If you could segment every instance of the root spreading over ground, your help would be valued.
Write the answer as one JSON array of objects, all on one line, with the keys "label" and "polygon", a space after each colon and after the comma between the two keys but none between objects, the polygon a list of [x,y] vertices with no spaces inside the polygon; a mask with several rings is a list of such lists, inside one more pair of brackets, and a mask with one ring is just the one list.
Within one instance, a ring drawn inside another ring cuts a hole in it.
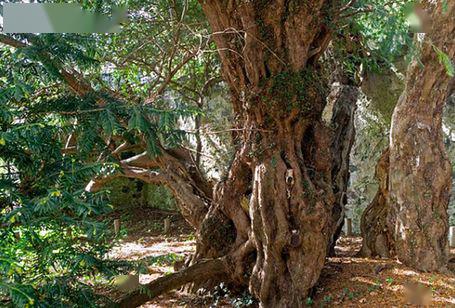
[{"label": "root spreading over ground", "polygon": [[[396,307],[424,305],[438,307],[455,307],[455,273],[425,273],[417,272],[392,259],[359,258],[355,257],[361,246],[361,237],[341,237],[336,246],[336,257],[329,258],[311,297],[307,298],[307,305],[315,307]],[[174,271],[180,267],[184,259],[195,251],[195,241],[190,229],[178,213],[152,212],[146,217],[155,219],[146,221],[140,220],[130,221],[124,226],[128,233],[111,252],[109,257],[120,260],[143,261],[148,272],[139,275],[139,283],[145,284]],[[231,294],[221,286],[214,292],[190,294],[182,290],[174,290],[159,296],[140,307],[207,307],[213,305],[219,307],[242,307],[255,305],[251,298],[243,294]],[[162,225],[164,217],[171,217],[171,231],[167,234],[162,234]],[[111,296],[117,298],[123,296],[119,291],[113,291]],[[454,248],[451,255],[455,255]]]}]

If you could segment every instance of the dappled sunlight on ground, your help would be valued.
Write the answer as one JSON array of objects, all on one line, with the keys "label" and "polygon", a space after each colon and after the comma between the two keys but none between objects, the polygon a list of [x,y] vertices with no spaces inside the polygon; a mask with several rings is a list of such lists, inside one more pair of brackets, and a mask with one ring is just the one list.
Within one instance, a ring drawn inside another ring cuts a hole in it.
[{"label": "dappled sunlight on ground", "polygon": [[[314,307],[419,307],[408,303],[418,303],[433,307],[455,307],[455,274],[420,273],[407,267],[392,259],[368,258],[354,257],[361,247],[361,237],[341,237],[336,248],[337,256],[329,259],[325,266],[320,279],[308,304]],[[179,215],[173,214],[171,230],[168,235],[163,235],[160,225],[152,230],[146,229],[148,225],[135,223],[134,225],[125,227],[128,231],[128,235],[118,242],[110,253],[110,257],[114,259],[141,262],[145,265],[145,271],[140,274],[139,279],[140,283],[144,284],[174,271],[174,262],[180,262],[195,251],[195,242],[190,229]],[[217,305],[213,304],[213,297],[188,294],[181,290],[177,290],[160,296],[142,306],[147,308],[166,307],[232,307],[226,299]],[[159,216],[158,224],[163,219]]]},{"label": "dappled sunlight on ground", "polygon": [[341,238],[336,249],[338,257],[330,258],[323,271],[315,292],[313,301],[316,308],[321,305],[328,307],[418,307],[418,304],[434,307],[455,307],[455,274],[421,273],[407,267],[392,259],[368,258],[358,258],[354,257],[361,246],[361,238]]},{"label": "dappled sunlight on ground", "polygon": [[170,253],[181,254],[187,255],[193,252],[194,248],[195,242],[191,240],[187,241],[180,241],[174,238],[166,239],[163,238],[163,242],[149,241],[145,238],[143,242],[133,242],[131,243],[122,241],[110,252],[109,257],[115,259],[134,260],[138,260],[145,257],[153,256],[157,256]]}]

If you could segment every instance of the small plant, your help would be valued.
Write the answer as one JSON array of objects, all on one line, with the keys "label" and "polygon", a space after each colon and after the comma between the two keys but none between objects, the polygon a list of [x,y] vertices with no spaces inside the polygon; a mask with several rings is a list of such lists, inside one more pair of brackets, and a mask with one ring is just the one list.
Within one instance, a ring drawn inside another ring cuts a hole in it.
[{"label": "small plant", "polygon": [[161,222],[155,221],[153,222],[149,225],[150,227],[150,231],[152,232],[161,231],[163,228],[163,224]]},{"label": "small plant", "polygon": [[380,280],[376,280],[374,284],[374,285],[368,287],[368,291],[370,292],[378,290],[380,287],[381,289],[381,282]]},{"label": "small plant", "polygon": [[430,277],[429,280],[429,286],[431,287],[431,291],[434,292],[436,291],[436,285],[435,287],[434,283],[436,279],[436,275],[435,277],[434,275]]},{"label": "small plant", "polygon": [[249,292],[244,292],[241,296],[236,298],[231,301],[232,305],[236,308],[250,307],[251,306],[254,304],[254,299]]},{"label": "small plant", "polygon": [[223,282],[222,282],[214,288],[213,293],[212,291],[211,295],[213,299],[213,304],[209,306],[211,307],[218,307],[220,300],[224,298],[228,297],[229,291],[229,290]]},{"label": "small plant", "polygon": [[186,236],[186,240],[191,241],[195,240],[196,238],[194,233],[191,233]]},{"label": "small plant", "polygon": [[307,297],[306,301],[306,305],[308,306],[312,306],[314,303],[313,299],[311,297]]},{"label": "small plant", "polygon": [[341,293],[341,298],[347,297],[349,300],[353,300],[355,298],[356,294],[348,289],[349,288],[344,288],[343,291],[342,295]]},{"label": "small plant", "polygon": [[323,302],[327,304],[331,302],[333,298],[332,297],[331,295],[326,295],[325,297],[324,295]]},{"label": "small plant", "polygon": [[393,284],[394,280],[393,278],[389,277],[387,278],[385,279],[387,280],[385,280],[388,285],[389,285]]},{"label": "small plant", "polygon": [[183,256],[175,253],[169,253],[164,255],[152,256],[147,258],[147,262],[149,265],[153,265],[162,266],[171,265],[178,261],[182,261],[183,260]]}]

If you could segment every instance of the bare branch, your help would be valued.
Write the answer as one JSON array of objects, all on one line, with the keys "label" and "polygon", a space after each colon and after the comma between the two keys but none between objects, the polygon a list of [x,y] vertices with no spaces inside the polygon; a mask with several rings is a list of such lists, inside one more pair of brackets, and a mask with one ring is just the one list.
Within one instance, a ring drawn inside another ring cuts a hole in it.
[{"label": "bare branch", "polygon": [[338,11],[338,15],[339,14],[345,11],[353,6],[358,1],[356,0],[350,0],[349,2]]},{"label": "bare branch", "polygon": [[140,168],[151,168],[158,167],[156,160],[151,159],[148,153],[146,152],[142,152],[144,153],[139,154],[127,159],[123,160],[122,161],[123,164],[127,164],[129,166]]},{"label": "bare branch", "polygon": [[21,48],[28,47],[29,45],[25,43],[15,39],[13,37],[3,34],[0,33],[0,42],[6,45],[16,48]]},{"label": "bare branch", "polygon": [[159,95],[161,95],[172,80],[172,79],[178,71],[192,59],[199,53],[199,49],[196,51],[190,52],[190,53],[186,55],[186,56],[167,76],[163,82],[157,90],[146,99],[144,103],[146,104],[150,104],[154,102]]},{"label": "bare branch", "polygon": [[167,179],[157,171],[150,170],[131,166],[125,163],[121,163],[121,171],[113,174],[101,176],[91,180],[86,186],[85,190],[89,192],[95,192],[101,190],[106,184],[115,179],[123,177],[141,180],[147,183],[161,184]]}]

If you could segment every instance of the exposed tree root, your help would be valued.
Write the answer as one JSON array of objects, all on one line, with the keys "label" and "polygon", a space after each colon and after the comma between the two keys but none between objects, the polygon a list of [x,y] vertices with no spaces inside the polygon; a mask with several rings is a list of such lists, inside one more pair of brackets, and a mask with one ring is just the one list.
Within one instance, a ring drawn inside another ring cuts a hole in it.
[{"label": "exposed tree root", "polygon": [[180,287],[188,283],[201,281],[210,279],[214,277],[222,277],[227,274],[227,263],[225,258],[219,258],[217,259],[201,260],[197,263],[175,273],[161,277],[145,285],[142,285],[141,288],[125,296],[117,302],[118,307],[125,308],[136,307],[141,305],[154,298],[155,297],[167,292]]}]

